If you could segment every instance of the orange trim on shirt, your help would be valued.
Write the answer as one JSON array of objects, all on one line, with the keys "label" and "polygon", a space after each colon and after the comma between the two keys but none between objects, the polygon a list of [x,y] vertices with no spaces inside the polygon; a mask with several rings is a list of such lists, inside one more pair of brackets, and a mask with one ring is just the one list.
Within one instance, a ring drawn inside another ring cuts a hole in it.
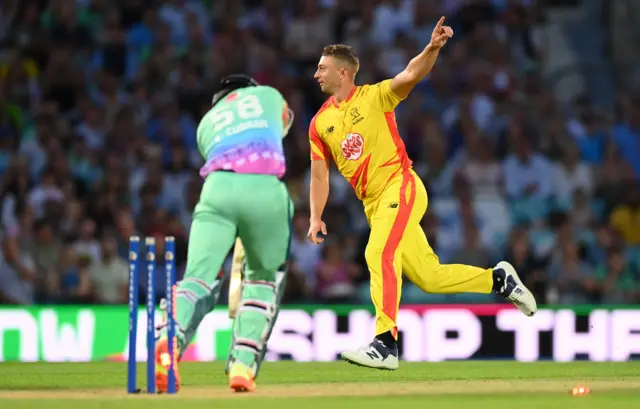
[{"label": "orange trim on shirt", "polygon": [[359,166],[349,181],[353,189],[357,194],[357,185],[359,180],[361,179],[360,196],[361,201],[366,195],[366,190],[368,178],[368,169],[371,157],[370,153],[365,159]]},{"label": "orange trim on shirt", "polygon": [[[409,169],[412,165],[412,161],[408,157],[402,138],[401,138],[398,130],[394,111],[385,113],[385,117],[389,131],[392,137],[393,142],[396,147],[396,151],[398,155],[398,161],[402,163],[402,169]],[[388,165],[387,166],[392,164],[388,163],[382,166]]]},{"label": "orange trim on shirt", "polygon": [[[316,118],[325,110],[330,106],[326,101],[323,105],[312,119],[309,128],[309,137],[311,145],[311,160],[327,160],[330,155],[330,151],[327,145],[321,139],[317,130],[316,123]],[[314,145],[316,149],[314,151]]]},{"label": "orange trim on shirt", "polygon": [[396,157],[392,158],[380,166],[381,167],[391,166],[402,163],[401,162],[401,160],[402,159]]},{"label": "orange trim on shirt", "polygon": [[392,173],[386,181],[385,184],[388,184],[391,180],[397,176],[399,172],[404,171],[403,169],[399,168],[393,173]]},{"label": "orange trim on shirt", "polygon": [[[350,92],[347,97],[343,102],[348,102],[353,96],[358,88],[357,86],[354,86],[352,90]],[[335,96],[331,96],[331,101],[334,106],[334,107],[338,108],[339,106],[338,102],[335,100]]]}]

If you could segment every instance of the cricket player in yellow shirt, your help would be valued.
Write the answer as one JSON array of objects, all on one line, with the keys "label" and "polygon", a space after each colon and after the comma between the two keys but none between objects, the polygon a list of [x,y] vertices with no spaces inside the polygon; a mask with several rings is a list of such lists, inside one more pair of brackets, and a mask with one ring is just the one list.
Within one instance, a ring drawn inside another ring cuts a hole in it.
[{"label": "cricket player in yellow shirt", "polygon": [[444,17],[436,24],[430,43],[396,77],[371,85],[355,86],[355,79],[359,66],[359,60],[350,47],[343,45],[329,45],[323,51],[315,76],[323,92],[331,95],[311,121],[309,135],[311,147],[310,226],[308,238],[317,244],[324,240],[318,234],[328,234],[322,216],[329,194],[329,160],[333,159],[342,175],[349,181],[363,205],[371,230],[365,256],[371,278],[371,295],[376,311],[376,333],[372,344],[342,354],[343,359],[353,364],[380,369],[395,370],[398,366],[397,331],[397,317],[403,274],[424,291],[430,293],[489,293],[494,291],[511,301],[527,316],[532,316],[538,308],[532,294],[522,283],[515,270],[508,262],[502,261],[493,268],[484,268],[462,265],[442,265],[430,246],[420,224],[427,207],[427,191],[415,172],[397,128],[394,109],[431,70],[441,49],[453,34],[452,28],[444,26]]}]

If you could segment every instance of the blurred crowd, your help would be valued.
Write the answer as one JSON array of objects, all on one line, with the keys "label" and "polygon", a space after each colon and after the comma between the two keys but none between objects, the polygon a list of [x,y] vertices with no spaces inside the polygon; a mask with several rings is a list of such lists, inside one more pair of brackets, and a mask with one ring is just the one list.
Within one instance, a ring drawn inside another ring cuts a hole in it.
[{"label": "blurred crowd", "polygon": [[[195,146],[195,129],[209,107],[215,83],[226,74],[244,72],[282,91],[297,117],[285,145],[288,167],[286,181],[296,205],[286,302],[369,303],[368,275],[363,256],[369,229],[361,207],[346,180],[332,172],[330,201],[324,217],[330,234],[323,246],[308,242],[309,122],[326,97],[312,78],[322,46],[339,42],[353,45],[360,58],[359,85],[395,76],[429,41],[435,21],[444,14],[456,35],[444,49],[433,72],[397,110],[399,128],[415,167],[429,191],[429,208],[422,226],[443,263],[463,263],[489,267],[501,259],[511,261],[542,304],[633,303],[640,302],[640,99],[622,93],[610,111],[597,109],[587,96],[561,104],[541,76],[546,52],[538,27],[545,9],[534,0],[4,0],[0,5],[0,167],[1,214],[0,303],[123,303],[127,301],[128,237],[156,237],[161,260],[165,235],[177,237],[179,271],[183,272],[192,211],[203,183],[197,172],[203,162]],[[402,302],[494,302],[492,295],[427,295],[405,282]],[[158,297],[162,297],[163,268],[158,266]]]}]

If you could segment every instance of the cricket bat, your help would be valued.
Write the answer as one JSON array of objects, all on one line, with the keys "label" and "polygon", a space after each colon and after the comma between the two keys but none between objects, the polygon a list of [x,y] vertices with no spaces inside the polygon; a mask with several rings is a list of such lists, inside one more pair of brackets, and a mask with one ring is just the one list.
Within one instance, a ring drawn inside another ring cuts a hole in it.
[{"label": "cricket bat", "polygon": [[242,288],[243,270],[245,258],[245,251],[241,240],[237,237],[235,244],[232,263],[229,288],[228,311],[229,317],[233,319],[235,318],[238,310],[242,293]]}]

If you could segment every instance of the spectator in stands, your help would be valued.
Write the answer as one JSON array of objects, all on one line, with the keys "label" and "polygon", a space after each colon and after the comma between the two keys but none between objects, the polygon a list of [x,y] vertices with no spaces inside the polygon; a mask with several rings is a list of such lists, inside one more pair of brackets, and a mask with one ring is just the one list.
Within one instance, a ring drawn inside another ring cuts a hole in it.
[{"label": "spectator in stands", "polygon": [[76,126],[75,132],[84,140],[87,148],[94,149],[100,149],[104,144],[104,137],[105,139],[103,112],[97,104],[90,101],[86,106],[81,107],[83,120],[80,124]]},{"label": "spectator in stands", "polygon": [[2,253],[0,253],[0,281],[2,284],[0,287],[0,303],[29,305],[36,302],[36,290],[39,277],[35,262],[29,253],[22,249],[17,236],[5,236],[0,238],[2,242]]},{"label": "spectator in stands", "polygon": [[612,139],[620,150],[622,158],[632,166],[635,172],[636,179],[640,177],[640,161],[637,159],[640,158],[640,98],[637,98],[632,101],[629,115],[625,122],[616,124],[612,131],[611,135]]},{"label": "spectator in stands", "polygon": [[571,137],[566,130],[565,118],[561,115],[555,114],[549,119],[544,121],[543,130],[538,142],[538,146],[541,152],[550,159],[556,161],[560,161],[564,155],[565,148]]},{"label": "spectator in stands", "polygon": [[464,243],[451,257],[451,262],[457,264],[461,264],[483,266],[487,266],[491,265],[493,260],[488,250],[484,248],[480,240],[480,236],[477,228],[474,223],[467,221],[464,224]]},{"label": "spectator in stands", "polygon": [[298,3],[299,11],[297,16],[293,18],[286,35],[285,42],[285,48],[291,57],[300,63],[299,70],[304,73],[308,68],[314,67],[317,63],[318,55],[318,51],[331,42],[331,31],[326,29],[332,25],[332,14],[325,11],[320,8],[317,1],[313,0],[305,0]]},{"label": "spectator in stands", "polygon": [[561,253],[558,257],[554,258],[549,269],[549,288],[547,294],[547,301],[554,304],[563,304],[567,305],[578,304],[589,304],[592,300],[592,293],[596,288],[595,281],[590,266],[586,263],[580,260],[578,252],[578,247],[574,241],[568,241],[562,244]]},{"label": "spectator in stands", "polygon": [[[374,83],[394,75],[406,58],[427,43],[437,17],[445,14],[457,33],[450,46],[442,52],[433,71],[396,110],[398,127],[415,168],[429,189],[429,208],[422,224],[429,241],[444,262],[472,257],[481,260],[505,253],[539,297],[566,303],[580,300],[597,301],[602,288],[602,301],[631,301],[634,293],[616,293],[631,283],[638,254],[638,206],[640,103],[630,88],[613,96],[615,107],[595,85],[587,95],[554,77],[549,53],[541,52],[539,19],[548,5],[528,1],[456,0],[436,1],[402,0],[366,1],[307,0],[301,1],[209,0],[106,1],[25,0],[0,3],[0,191],[2,195],[0,278],[5,302],[23,302],[122,302],[122,266],[115,268],[127,256],[129,236],[174,234],[181,265],[186,258],[185,239],[203,180],[197,174],[203,159],[195,147],[197,123],[210,106],[211,90],[223,75],[244,71],[281,90],[297,117],[285,143],[288,170],[284,180],[296,205],[286,301],[310,302],[324,290],[331,294],[352,285],[359,289],[345,300],[369,302],[368,276],[363,257],[369,227],[348,180],[332,170],[329,205],[325,211],[331,238],[342,249],[316,247],[306,240],[309,155],[308,124],[325,100],[312,76],[321,46],[339,42],[353,45],[360,56],[360,83]],[[593,272],[596,288],[581,288],[577,272]],[[120,273],[98,274],[95,269],[113,269]],[[91,267],[81,254],[92,254]],[[324,266],[320,284],[317,266]]]},{"label": "spectator in stands", "polygon": [[321,260],[322,254],[322,245],[315,245],[307,239],[307,235],[309,222],[309,215],[305,210],[299,209],[294,216],[293,223],[293,227],[291,247],[291,254],[292,260],[295,265],[297,271],[303,274],[303,287],[305,293],[309,293],[316,285],[316,270]]},{"label": "spectator in stands", "polygon": [[583,229],[587,229],[591,228],[596,220],[596,216],[593,209],[591,198],[582,189],[578,189],[574,191],[571,203],[571,216],[576,228]]},{"label": "spectator in stands", "polygon": [[565,149],[563,157],[559,163],[555,164],[551,175],[553,182],[553,192],[556,199],[565,203],[570,203],[572,198],[577,190],[581,190],[587,197],[591,197],[594,187],[592,172],[590,167],[585,163],[580,161],[580,153],[576,143],[568,143]]},{"label": "spectator in stands", "polygon": [[623,238],[627,244],[635,246],[640,246],[640,186],[633,184],[628,187],[625,203],[621,204],[613,209],[611,216],[611,224]]},{"label": "spectator in stands", "polygon": [[545,200],[551,196],[552,192],[552,179],[551,166],[548,159],[532,150],[531,142],[527,139],[523,137],[513,141],[514,146],[513,151],[506,159],[503,166],[506,193],[510,199],[536,199],[536,201]]},{"label": "spectator in stands", "polygon": [[28,160],[28,164],[31,178],[37,178],[42,172],[47,162],[47,148],[53,139],[57,136],[55,131],[54,120],[51,112],[40,112],[34,119],[35,125],[32,132],[28,132],[23,137],[20,144],[19,153],[26,156]]},{"label": "spectator in stands", "polygon": [[[500,164],[496,159],[491,141],[478,136],[473,142],[471,146],[469,160],[460,168],[460,174],[471,188],[473,192],[474,197],[501,197],[504,193],[504,187],[503,183],[504,177],[504,173]],[[469,264],[473,266],[479,264]]]},{"label": "spectator in stands", "polygon": [[595,272],[595,276],[600,294],[600,302],[607,304],[623,304],[627,303],[634,304],[640,300],[640,288],[638,278],[638,272],[634,265],[628,261],[622,248],[618,247],[612,247],[608,252],[606,262],[598,266]]},{"label": "spectator in stands", "polygon": [[577,142],[579,147],[581,159],[585,162],[591,165],[600,165],[603,161],[607,140],[607,136],[603,130],[601,119],[591,113],[583,118],[583,124],[585,131],[583,135],[578,138]]},{"label": "spectator in stands", "polygon": [[109,233],[105,233],[101,240],[101,256],[98,262],[90,266],[90,278],[94,293],[97,297],[97,301],[104,304],[111,304],[126,303],[128,298],[128,262],[117,254],[117,242],[114,236]]},{"label": "spectator in stands", "polygon": [[608,143],[605,151],[603,164],[597,170],[597,188],[596,195],[602,202],[604,206],[603,212],[608,215],[617,204],[624,200],[625,190],[628,185],[629,177],[633,172],[623,160],[615,144],[610,142]]},{"label": "spectator in stands", "polygon": [[78,239],[74,242],[73,247],[77,256],[80,257],[84,257],[88,258],[91,264],[95,264],[100,261],[101,253],[100,243],[96,239],[96,225],[94,221],[90,219],[85,219],[78,228],[79,234]]},{"label": "spectator in stands", "polygon": [[317,265],[316,270],[317,277],[316,294],[319,301],[331,303],[347,303],[351,301],[356,292],[354,283],[355,279],[359,274],[359,269],[355,264],[345,261],[339,243],[335,241],[328,241],[323,248],[322,261]]},{"label": "spectator in stands", "polygon": [[66,246],[61,249],[61,254],[59,258],[59,263],[57,267],[60,279],[60,295],[61,299],[57,302],[64,303],[83,304],[92,303],[92,290],[91,279],[89,273],[89,266],[91,263],[91,257],[86,254],[78,254],[74,248],[70,246]]},{"label": "spectator in stands", "polygon": [[38,271],[38,298],[43,301],[54,301],[60,296],[60,275],[58,270],[59,262],[59,257],[63,250],[64,244],[60,238],[56,237],[55,224],[54,220],[45,218],[36,221],[34,228],[35,234],[30,246],[27,250],[33,257]]}]

